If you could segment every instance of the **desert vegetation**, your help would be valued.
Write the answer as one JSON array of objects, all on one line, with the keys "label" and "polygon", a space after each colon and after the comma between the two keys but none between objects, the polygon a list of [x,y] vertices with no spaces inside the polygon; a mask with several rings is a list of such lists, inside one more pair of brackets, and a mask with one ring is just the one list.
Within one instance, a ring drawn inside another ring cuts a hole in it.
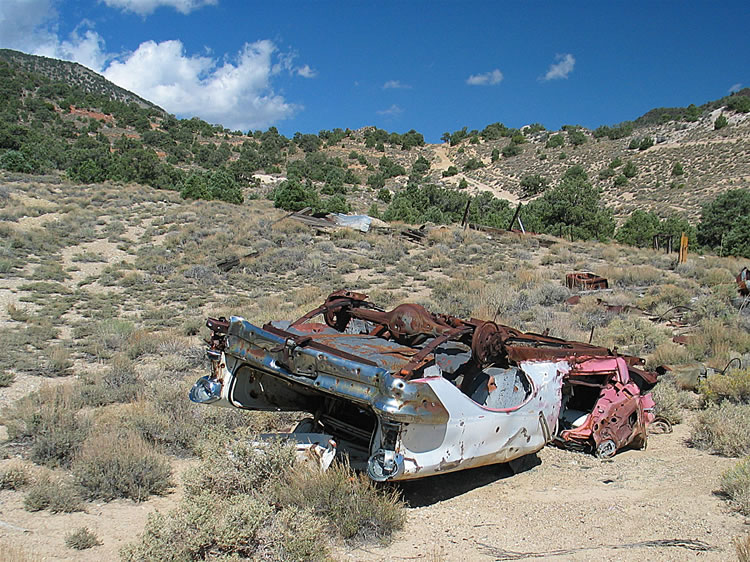
[{"label": "desert vegetation", "polygon": [[[436,312],[487,319],[529,331],[598,344],[645,358],[648,370],[667,364],[673,369],[655,386],[656,414],[675,425],[681,437],[666,442],[700,457],[729,506],[747,515],[750,387],[750,306],[737,294],[734,277],[750,256],[747,169],[747,95],[736,95],[700,106],[655,110],[634,121],[588,131],[572,124],[555,133],[537,124],[515,130],[500,123],[444,134],[444,146],[427,145],[419,132],[393,133],[374,128],[323,131],[286,138],[276,130],[237,132],[196,119],[180,120],[145,102],[93,80],[92,90],[2,57],[0,64],[0,331],[5,347],[0,359],[0,421],[3,427],[0,493],[19,517],[46,512],[28,523],[66,521],[65,531],[19,535],[22,545],[3,545],[3,551],[27,561],[26,553],[70,551],[73,555],[136,560],[243,558],[302,560],[332,558],[343,549],[375,549],[416,534],[409,520],[431,512],[401,488],[376,487],[342,461],[325,474],[295,462],[285,445],[254,446],[258,434],[291,428],[299,415],[210,409],[188,402],[189,387],[204,371],[205,316],[240,315],[255,323],[302,315],[338,287],[363,291],[384,308],[415,301]],[[365,233],[344,229],[319,231],[284,217],[305,207],[314,212],[366,212],[391,224]],[[609,278],[611,290],[570,303],[564,274],[584,269]],[[145,515],[124,540],[96,524],[96,514],[118,507]],[[684,233],[691,239],[688,263],[676,264],[676,255],[650,249],[654,236]],[[578,469],[607,470],[581,454],[557,450],[548,464],[565,476]],[[507,195],[522,200],[521,220],[533,236],[506,232],[517,207]],[[739,556],[747,556],[748,544],[728,518]],[[401,236],[405,229],[425,224],[420,243]],[[458,228],[468,207],[468,222],[504,231]],[[235,258],[237,266],[225,271],[217,263]],[[728,125],[713,127],[723,107]],[[714,497],[703,493],[700,506],[713,506]],[[714,169],[723,169],[729,180],[718,182]],[[735,547],[721,538],[721,555]]]},{"label": "desert vegetation", "polygon": [[[364,291],[385,308],[413,300],[434,310],[466,317],[489,318],[522,329],[605,345],[646,358],[650,366],[666,363],[678,370],[698,362],[721,371],[735,358],[729,369],[690,386],[673,374],[656,386],[657,412],[674,423],[690,423],[692,445],[729,456],[748,455],[748,311],[736,293],[733,276],[743,263],[733,258],[692,256],[687,264],[676,266],[675,256],[647,249],[538,236],[486,233],[449,226],[430,229],[422,245],[399,238],[399,228],[361,233],[345,229],[321,234],[287,218],[263,198],[240,205],[222,202],[185,201],[175,192],[101,184],[74,184],[64,179],[4,176],[5,208],[20,217],[6,224],[4,304],[1,330],[9,348],[1,367],[18,399],[6,402],[1,417],[8,434],[0,479],[4,493],[20,495],[25,510],[87,514],[93,503],[123,498],[137,504],[184,489],[183,499],[148,520],[140,536],[122,552],[128,559],[159,559],[177,536],[189,536],[184,556],[230,555],[299,558],[320,555],[320,532],[340,542],[387,541],[404,525],[404,503],[393,490],[377,488],[342,464],[323,474],[294,464],[283,446],[260,452],[246,445],[259,433],[288,428],[295,416],[218,410],[191,404],[186,397],[191,383],[203,373],[202,322],[206,315],[239,314],[258,324],[277,317],[295,317],[319,303],[330,290],[344,286]],[[567,270],[589,269],[609,278],[613,290],[603,296],[608,302],[636,307],[632,312],[610,312],[589,295],[575,305],[565,303],[571,292],[561,283]],[[669,310],[684,305],[691,336],[686,345],[673,344]],[[97,529],[93,539],[79,531],[69,544],[107,549],[107,536]],[[733,505],[742,506],[741,476],[730,476],[726,493]],[[229,255],[245,256],[238,267],[225,273],[215,264]],[[182,474],[173,467],[186,458],[193,467]],[[244,521],[241,534],[232,522]],[[509,214],[507,203],[495,212]],[[211,526],[198,525],[210,516]],[[430,207],[432,200],[412,207]]]}]

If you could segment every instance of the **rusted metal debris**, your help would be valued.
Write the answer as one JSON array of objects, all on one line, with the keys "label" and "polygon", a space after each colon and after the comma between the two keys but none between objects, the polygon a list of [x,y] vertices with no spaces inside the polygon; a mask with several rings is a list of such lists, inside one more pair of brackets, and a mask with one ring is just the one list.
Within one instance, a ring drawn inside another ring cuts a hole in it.
[{"label": "rusted metal debris", "polygon": [[251,252],[241,256],[230,256],[223,258],[217,262],[217,267],[222,271],[226,273],[239,266],[242,260],[258,256],[260,252],[256,251]]},{"label": "rusted metal debris", "polygon": [[739,295],[746,296],[750,295],[750,270],[746,267],[744,267],[737,276],[736,280],[738,287]]},{"label": "rusted metal debris", "polygon": [[365,232],[369,231],[371,227],[383,229],[390,229],[389,225],[383,221],[367,215],[346,215],[337,213],[311,214],[311,208],[305,208],[300,211],[288,214],[275,222],[289,218],[320,230],[336,228],[349,228]]},{"label": "rusted metal debris", "polygon": [[605,278],[589,272],[575,272],[566,274],[566,286],[572,290],[599,290],[608,288],[608,280]]},{"label": "rusted metal debris", "polygon": [[258,327],[239,317],[210,320],[209,356],[213,370],[195,384],[189,396],[194,402],[236,407],[249,410],[306,411],[313,416],[293,432],[296,444],[302,440],[329,451],[332,442],[374,480],[402,480],[514,460],[535,452],[549,443],[592,452],[605,459],[625,447],[645,447],[654,404],[648,391],[656,384],[656,375],[641,369],[642,359],[612,352],[606,348],[518,330],[488,321],[433,313],[418,304],[402,304],[386,312],[360,293],[344,290],[332,293],[323,304],[294,321],[274,321]]}]

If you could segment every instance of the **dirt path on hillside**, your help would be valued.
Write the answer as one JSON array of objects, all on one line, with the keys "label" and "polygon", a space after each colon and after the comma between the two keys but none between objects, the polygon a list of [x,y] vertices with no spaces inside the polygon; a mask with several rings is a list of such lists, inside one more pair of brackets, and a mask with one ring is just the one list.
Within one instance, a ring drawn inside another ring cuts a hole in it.
[{"label": "dirt path on hillside", "polygon": [[464,177],[469,185],[470,192],[475,193],[483,191],[488,191],[492,193],[497,197],[508,201],[512,204],[517,204],[519,200],[518,196],[508,191],[481,182],[475,179],[469,177],[464,174],[460,174],[460,176]]},{"label": "dirt path on hillside", "polygon": [[[541,464],[514,476],[503,466],[486,467],[423,480],[403,485],[407,499],[411,502],[406,527],[389,547],[341,550],[336,555],[343,560],[517,560],[540,558],[558,560],[594,561],[607,560],[710,560],[723,561],[735,559],[732,538],[750,530],[739,515],[732,513],[725,502],[715,495],[721,473],[736,462],[689,448],[686,443],[690,428],[685,424],[676,426],[674,434],[651,436],[647,450],[623,452],[606,463],[587,455],[548,448],[539,453]],[[674,540],[691,541],[675,545]]]},{"label": "dirt path on hillside", "polygon": [[435,170],[442,171],[446,170],[454,164],[448,156],[447,152],[448,150],[448,145],[443,144],[441,145],[432,145],[433,152],[438,159],[437,163],[433,162],[432,166]]}]

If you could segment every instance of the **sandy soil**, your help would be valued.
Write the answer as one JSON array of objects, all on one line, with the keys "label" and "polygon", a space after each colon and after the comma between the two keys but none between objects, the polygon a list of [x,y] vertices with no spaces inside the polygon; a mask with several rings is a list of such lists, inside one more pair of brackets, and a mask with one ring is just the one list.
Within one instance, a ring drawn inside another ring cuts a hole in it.
[{"label": "sandy soil", "polygon": [[469,191],[473,194],[483,191],[488,191],[492,193],[497,197],[508,201],[512,204],[517,204],[519,200],[518,196],[508,191],[481,182],[469,177],[464,174],[460,174],[455,177],[464,177],[469,185]]},{"label": "sandy soil", "polygon": [[[402,488],[411,505],[406,526],[390,546],[342,549],[336,554],[342,560],[517,560],[539,558],[559,560],[734,560],[733,538],[749,530],[742,517],[730,511],[726,503],[715,494],[721,473],[736,462],[689,448],[686,443],[690,427],[684,424],[675,427],[673,435],[651,435],[647,451],[624,451],[610,461],[602,462],[591,456],[550,448],[539,453],[540,464],[515,476],[504,466],[485,467],[404,484]],[[664,541],[690,541],[671,546]]]},{"label": "sandy soil", "polygon": [[[648,450],[620,452],[613,460],[601,462],[592,456],[550,448],[539,452],[537,464],[515,475],[503,464],[431,478],[399,485],[409,506],[407,524],[389,546],[339,547],[334,551],[334,559],[365,561],[406,560],[520,560],[537,558],[582,561],[691,560],[724,561],[734,559],[733,538],[750,530],[750,526],[715,493],[721,473],[736,462],[687,447],[688,424],[678,425],[672,435],[651,435]],[[172,509],[183,495],[179,485],[171,494],[138,504],[123,499],[106,504],[88,504],[86,512],[69,514],[29,513],[22,508],[23,492],[0,491],[0,544],[11,544],[41,560],[68,561],[116,560],[120,547],[140,535],[149,513]],[[93,530],[104,544],[86,551],[73,551],[64,546],[64,535],[85,526]],[[176,475],[194,461],[175,461]]]},{"label": "sandy soil", "polygon": [[[23,509],[24,492],[0,491],[0,560],[3,560],[2,544],[11,544],[37,559],[44,561],[97,562],[118,560],[121,547],[136,539],[142,532],[149,514],[157,510],[167,511],[178,503],[183,492],[179,477],[174,477],[177,487],[166,497],[153,497],[148,501],[139,504],[129,500],[118,500],[107,503],[88,503],[85,512],[65,514],[53,514],[46,511],[32,513]],[[76,531],[82,527],[87,527],[97,535],[103,545],[79,552],[66,547],[64,540],[66,534]],[[194,461],[174,461],[174,473],[178,475]]]}]

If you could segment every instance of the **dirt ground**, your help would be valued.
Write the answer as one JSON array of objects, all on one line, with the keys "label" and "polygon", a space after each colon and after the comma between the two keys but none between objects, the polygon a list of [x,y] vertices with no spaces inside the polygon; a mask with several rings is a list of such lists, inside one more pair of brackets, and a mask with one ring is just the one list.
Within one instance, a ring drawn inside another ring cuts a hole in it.
[{"label": "dirt ground", "polygon": [[[520,560],[537,558],[580,561],[607,560],[693,560],[722,561],[734,559],[733,538],[748,531],[748,523],[715,494],[720,474],[736,462],[687,447],[689,424],[681,424],[669,435],[651,435],[647,451],[623,451],[612,460],[602,462],[591,456],[548,447],[538,454],[538,463],[515,475],[503,464],[406,483],[400,486],[409,505],[407,524],[389,546],[338,547],[333,550],[336,560]],[[106,504],[89,504],[86,512],[69,514],[31,513],[22,509],[23,492],[0,491],[0,543],[22,549],[29,560],[58,561],[92,561],[117,559],[119,548],[139,535],[150,512],[170,510],[183,494],[178,486],[173,493],[138,504],[123,499]],[[87,525],[104,544],[85,551],[74,551],[64,546],[64,535]],[[175,472],[179,474],[189,461],[175,463]]]},{"label": "dirt ground", "polygon": [[406,526],[388,547],[340,549],[336,556],[343,560],[518,560],[537,558],[580,561],[607,560],[733,560],[735,556],[732,538],[748,531],[748,523],[715,494],[721,473],[737,461],[712,455],[688,447],[689,424],[676,425],[672,434],[651,436],[647,450],[622,452],[612,460],[602,462],[591,456],[548,447],[538,454],[539,464],[515,476],[504,466],[493,466],[431,478],[403,485],[405,495],[411,505]]}]

